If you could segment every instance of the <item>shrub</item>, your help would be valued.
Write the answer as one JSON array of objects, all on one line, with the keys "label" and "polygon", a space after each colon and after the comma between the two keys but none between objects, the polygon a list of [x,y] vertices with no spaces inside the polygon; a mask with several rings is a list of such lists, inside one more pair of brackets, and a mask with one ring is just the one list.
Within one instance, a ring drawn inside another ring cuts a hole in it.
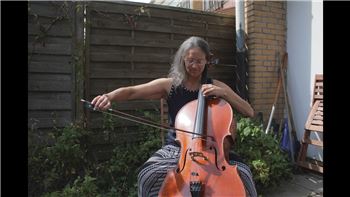
[{"label": "shrub", "polygon": [[[102,163],[98,164],[96,173],[98,178],[97,184],[102,191],[107,196],[137,196],[137,181],[138,169],[155,151],[161,147],[160,132],[156,129],[145,126],[140,125],[137,131],[145,134],[140,142],[131,144],[127,143],[117,145],[113,150],[113,154],[110,160]],[[149,112],[141,112],[149,119],[154,120],[158,120],[159,118],[153,114]]]},{"label": "shrub", "polygon": [[[137,196],[137,177],[138,169],[161,145],[160,132],[156,129],[144,126],[139,126],[138,131],[145,134],[140,142],[131,144],[127,143],[119,144],[113,149],[113,154],[111,158],[104,162],[98,162],[92,158],[88,157],[89,134],[91,133],[76,124],[72,125],[60,129],[56,128],[48,132],[48,137],[44,140],[40,140],[44,137],[38,134],[34,129],[29,130],[28,147],[28,196],[60,197],[63,196],[104,196],[108,197],[117,196]],[[109,134],[114,131],[116,124],[110,115],[104,115],[103,127],[101,132]],[[160,118],[149,112],[143,112],[145,116],[151,119],[158,119]]]},{"label": "shrub", "polygon": [[86,138],[89,133],[77,125],[71,125],[61,129],[56,128],[48,132],[48,135],[47,139],[39,143],[36,141],[41,137],[36,134],[34,130],[29,130],[28,149],[28,189],[29,187],[28,195],[31,196],[39,195],[47,191],[53,191],[61,188],[68,184],[73,182],[77,176],[85,174],[85,171],[88,167],[88,162],[86,158]]},{"label": "shrub", "polygon": [[80,196],[89,197],[100,197],[102,196],[98,194],[97,189],[98,189],[95,183],[96,178],[90,177],[89,175],[85,175],[84,180],[82,180],[79,175],[75,180],[72,186],[68,184],[61,192],[57,191],[43,195],[43,197],[76,197]]},{"label": "shrub", "polygon": [[286,179],[291,177],[292,167],[287,154],[280,149],[279,137],[269,133],[267,134],[263,131],[262,124],[259,123],[249,118],[242,118],[237,115],[237,135],[236,142],[234,146],[234,150],[238,153],[249,166],[251,169],[256,186],[259,193],[263,193],[269,189],[272,189],[280,183],[282,179]]}]

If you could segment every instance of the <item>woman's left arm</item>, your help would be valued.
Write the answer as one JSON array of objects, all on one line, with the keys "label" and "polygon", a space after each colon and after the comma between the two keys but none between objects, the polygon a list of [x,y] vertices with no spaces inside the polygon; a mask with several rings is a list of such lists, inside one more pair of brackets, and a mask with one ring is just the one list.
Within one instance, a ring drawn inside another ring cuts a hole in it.
[{"label": "woman's left arm", "polygon": [[234,92],[229,86],[222,82],[217,80],[213,80],[213,84],[203,84],[202,89],[204,96],[214,95],[222,98],[231,104],[232,107],[237,110],[242,114],[249,117],[254,117],[254,111],[250,104],[246,101],[242,99],[239,95]]}]

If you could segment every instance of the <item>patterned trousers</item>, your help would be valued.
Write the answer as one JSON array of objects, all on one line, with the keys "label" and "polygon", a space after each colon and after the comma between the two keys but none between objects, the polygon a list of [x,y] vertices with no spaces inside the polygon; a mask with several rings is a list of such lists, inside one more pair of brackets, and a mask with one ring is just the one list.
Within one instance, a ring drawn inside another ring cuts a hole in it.
[{"label": "patterned trousers", "polygon": [[[151,156],[141,167],[138,176],[138,197],[152,197],[157,196],[160,189],[169,169],[176,167],[180,156],[180,147],[172,145],[165,145]],[[230,164],[237,165],[237,169],[244,185],[246,191],[246,195],[252,197],[257,197],[257,194],[251,171],[247,165],[237,160],[230,160]]]}]

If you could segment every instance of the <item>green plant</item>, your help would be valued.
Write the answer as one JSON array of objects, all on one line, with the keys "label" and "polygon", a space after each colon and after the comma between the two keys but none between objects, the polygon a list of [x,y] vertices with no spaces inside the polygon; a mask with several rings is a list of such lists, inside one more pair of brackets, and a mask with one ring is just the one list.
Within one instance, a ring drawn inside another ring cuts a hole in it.
[{"label": "green plant", "polygon": [[[104,162],[97,165],[96,177],[98,177],[97,184],[103,193],[107,196],[137,196],[137,179],[138,169],[156,150],[160,148],[161,144],[161,140],[159,136],[159,131],[155,129],[146,126],[140,125],[137,131],[144,134],[142,140],[137,143],[128,143],[118,144],[113,150],[113,154],[110,160]],[[153,120],[158,119],[152,112],[142,111],[142,112],[146,118]]]},{"label": "green plant", "polygon": [[[108,113],[103,113],[102,116],[103,116],[102,129],[105,130],[113,131],[115,128],[120,122],[119,123],[119,119],[112,115]],[[116,103],[112,103],[111,109],[116,108]]]},{"label": "green plant", "polygon": [[259,193],[263,193],[269,189],[272,189],[280,183],[282,179],[286,179],[291,177],[291,172],[292,168],[287,154],[280,149],[278,137],[277,137],[272,134],[266,134],[263,130],[262,124],[253,120],[249,118],[242,118],[238,116],[237,119],[237,136],[235,145],[234,149],[245,161],[251,169],[256,186]]},{"label": "green plant", "polygon": [[[64,128],[56,128],[48,132],[48,136],[44,141],[42,135],[35,131],[34,127],[28,131],[29,136],[28,141],[28,196],[62,197],[65,196],[105,196],[109,197],[116,196],[137,196],[137,179],[138,169],[161,145],[160,132],[156,129],[140,125],[137,132],[143,133],[142,139],[135,143],[126,143],[117,144],[110,159],[104,162],[98,162],[92,158],[88,157],[90,132],[76,124],[72,124]],[[117,125],[113,117],[105,114],[104,118],[103,132],[114,132]],[[160,118],[152,112],[141,111],[147,119],[157,120]],[[83,181],[80,177],[84,177]]]},{"label": "green plant", "polygon": [[79,175],[75,180],[72,186],[68,185],[61,191],[57,191],[43,195],[43,197],[76,197],[80,196],[89,197],[98,197],[102,196],[98,194],[98,189],[95,183],[96,178],[94,178],[88,175],[86,175],[83,180],[82,180]]},{"label": "green plant", "polygon": [[57,190],[74,181],[77,176],[85,174],[85,172],[88,168],[88,162],[86,157],[87,149],[87,140],[88,132],[77,125],[73,125],[73,124],[61,129],[55,129],[48,132],[48,136],[44,143],[36,143],[36,142],[40,136],[35,134],[34,130],[29,130],[28,157],[28,186],[29,190],[28,192],[29,196],[32,196],[40,194],[44,192]]}]

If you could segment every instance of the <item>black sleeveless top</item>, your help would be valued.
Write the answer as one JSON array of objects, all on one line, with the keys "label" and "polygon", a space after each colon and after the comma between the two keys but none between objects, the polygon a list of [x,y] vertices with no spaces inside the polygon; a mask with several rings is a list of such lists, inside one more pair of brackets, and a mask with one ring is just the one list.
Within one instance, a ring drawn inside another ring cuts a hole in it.
[{"label": "black sleeveless top", "polygon": [[[168,110],[168,114],[169,126],[174,127],[175,121],[176,116],[178,112],[183,106],[189,102],[197,99],[198,97],[198,91],[200,90],[189,90],[181,84],[175,88],[173,84],[167,98]],[[179,146],[175,141],[176,135],[175,131],[173,130],[169,130],[167,135],[165,139],[165,145],[169,144]],[[208,79],[207,83],[212,83],[212,79]]]}]

